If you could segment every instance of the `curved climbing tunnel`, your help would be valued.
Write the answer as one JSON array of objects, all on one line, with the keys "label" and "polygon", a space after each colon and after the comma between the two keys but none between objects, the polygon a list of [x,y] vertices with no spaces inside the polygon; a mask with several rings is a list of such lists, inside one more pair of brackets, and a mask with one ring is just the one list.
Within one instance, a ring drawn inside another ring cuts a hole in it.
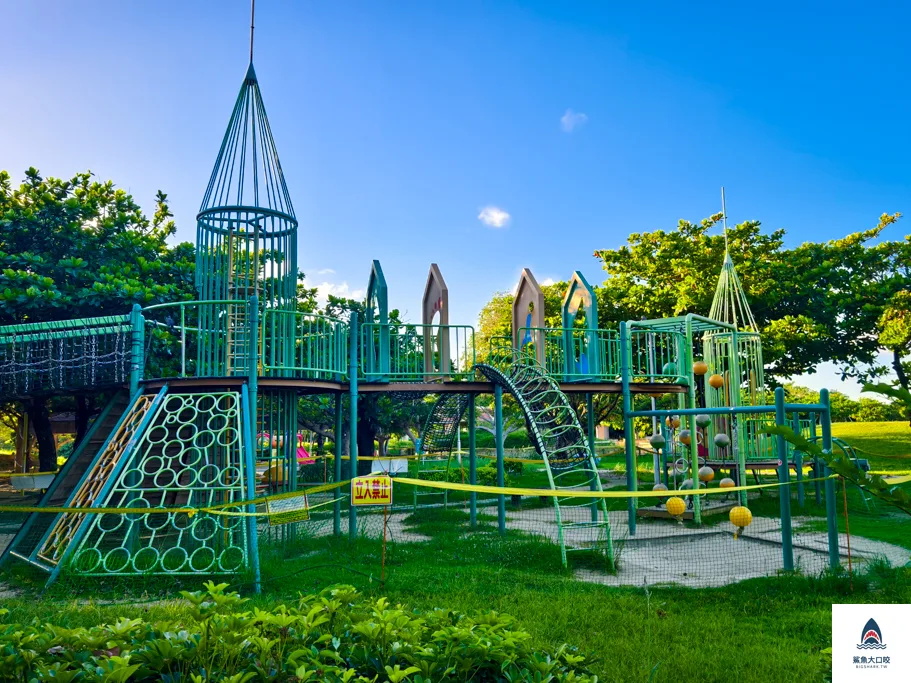
[{"label": "curved climbing tunnel", "polygon": [[[514,397],[525,417],[529,436],[544,464],[551,490],[588,489],[595,491],[602,490],[595,459],[577,415],[566,396],[540,366],[524,357],[514,359],[505,371],[488,364],[476,364],[475,370]],[[567,565],[567,552],[578,550],[603,552],[612,568],[614,556],[608,512],[604,499],[592,500],[553,496],[556,520],[556,539],[560,547],[563,564]],[[450,455],[459,424],[470,399],[467,394],[444,394],[437,400],[422,430],[420,452]]]}]

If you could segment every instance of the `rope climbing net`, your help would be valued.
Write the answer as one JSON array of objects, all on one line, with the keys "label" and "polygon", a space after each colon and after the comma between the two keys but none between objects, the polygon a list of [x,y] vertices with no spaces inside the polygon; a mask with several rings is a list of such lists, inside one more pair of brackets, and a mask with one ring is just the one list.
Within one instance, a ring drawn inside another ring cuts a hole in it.
[{"label": "rope climbing net", "polygon": [[0,328],[0,397],[5,399],[22,398],[65,390],[121,384],[128,380],[131,333],[129,316],[112,316],[5,326]]}]

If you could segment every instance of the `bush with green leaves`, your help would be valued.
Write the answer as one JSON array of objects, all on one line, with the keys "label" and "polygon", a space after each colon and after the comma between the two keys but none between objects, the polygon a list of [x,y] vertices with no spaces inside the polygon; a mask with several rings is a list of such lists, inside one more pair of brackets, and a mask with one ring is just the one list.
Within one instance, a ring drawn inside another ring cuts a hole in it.
[{"label": "bush with green leaves", "polygon": [[48,623],[10,624],[0,627],[0,679],[7,681],[72,683],[161,681],[165,683],[247,682],[362,682],[421,683],[448,681],[596,682],[598,678],[588,673],[586,657],[565,644],[553,651],[534,650],[529,633],[517,629],[511,617],[493,612],[470,616],[441,608],[422,613],[391,604],[386,598],[368,598],[350,586],[336,586],[268,611],[244,605],[248,601],[235,593],[224,592],[228,585],[206,582],[204,591],[180,593],[190,604],[190,617],[184,622],[148,622],[140,618],[120,618],[116,623],[71,629]]},{"label": "bush with green leaves", "polygon": [[[420,474],[420,479],[431,481],[447,481],[451,483],[463,483],[467,484],[470,480],[468,467],[451,466],[448,470],[430,471],[425,471]],[[488,486],[497,486],[497,470],[491,463],[477,468],[477,485]],[[504,485],[508,487],[510,483],[509,479],[508,468],[504,468]]]}]

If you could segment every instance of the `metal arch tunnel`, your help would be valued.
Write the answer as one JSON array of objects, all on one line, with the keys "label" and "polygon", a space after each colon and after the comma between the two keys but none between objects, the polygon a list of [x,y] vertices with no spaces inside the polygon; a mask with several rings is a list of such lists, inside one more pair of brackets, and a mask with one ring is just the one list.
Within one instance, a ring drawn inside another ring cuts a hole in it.
[{"label": "metal arch tunnel", "polygon": [[[587,487],[595,492],[602,489],[593,452],[575,411],[554,380],[548,377],[542,368],[527,357],[513,360],[505,371],[488,364],[477,364],[474,369],[495,385],[513,396],[525,416],[530,439],[544,462],[551,490],[557,491]],[[579,499],[553,496],[558,540],[563,564],[567,567],[567,552],[583,550],[600,552],[605,555],[609,567],[613,568],[615,559],[613,543],[606,501],[602,498],[592,502],[579,503]],[[445,394],[437,400],[422,430],[419,451],[426,454],[451,454],[460,422],[471,399],[467,394]]]}]

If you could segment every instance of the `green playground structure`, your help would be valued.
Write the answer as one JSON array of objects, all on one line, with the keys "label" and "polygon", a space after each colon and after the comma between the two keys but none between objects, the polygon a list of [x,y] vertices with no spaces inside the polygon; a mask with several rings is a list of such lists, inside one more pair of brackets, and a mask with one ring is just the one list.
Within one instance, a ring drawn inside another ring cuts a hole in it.
[{"label": "green playground structure", "polygon": [[[544,294],[530,271],[524,269],[514,299],[511,336],[493,338],[487,349],[477,349],[474,327],[449,323],[449,292],[438,266],[430,266],[420,324],[390,322],[389,291],[380,261],[371,263],[364,312],[343,320],[297,310],[297,223],[252,61],[243,80],[197,218],[196,300],[133,308],[119,316],[0,327],[0,401],[80,393],[109,394],[109,403],[37,504],[69,511],[29,514],[0,557],[0,562],[17,560],[42,570],[52,582],[63,571],[98,577],[129,574],[258,574],[260,537],[289,538],[300,532],[293,523],[271,528],[253,515],[256,497],[301,489],[297,402],[301,394],[332,395],[337,416],[333,481],[342,481],[343,397],[350,397],[349,470],[357,473],[357,443],[357,398],[369,393],[400,397],[438,396],[420,437],[418,475],[451,470],[455,438],[463,422],[469,431],[469,484],[477,484],[476,398],[483,393],[495,396],[497,486],[504,487],[503,395],[511,395],[523,413],[550,490],[563,565],[573,551],[596,552],[614,566],[617,517],[611,518],[605,498],[578,499],[562,492],[602,489],[591,404],[595,394],[619,394],[625,425],[626,488],[633,494],[642,486],[695,487],[723,470],[742,485],[750,472],[774,468],[783,482],[794,472],[803,501],[801,454],[761,430],[768,424],[792,425],[815,438],[820,424],[824,449],[832,451],[826,392],[818,405],[787,405],[779,390],[770,404],[764,378],[761,339],[730,257],[726,254],[711,311],[666,319],[622,322],[615,330],[599,328],[596,293],[579,271],[573,273],[562,305],[561,328],[544,325]],[[345,494],[338,487],[329,495],[336,535],[357,533],[357,509],[343,506]],[[783,567],[792,570],[789,496],[781,496]],[[634,419],[652,420],[652,450],[636,448]],[[633,535],[646,506],[629,496],[625,534]],[[447,495],[415,490],[411,506],[449,505]],[[702,496],[689,496],[692,519],[698,526],[704,513]],[[581,394],[587,407],[584,426],[566,394]],[[506,534],[505,494],[496,499],[498,531]],[[476,492],[466,502],[473,525],[478,517]],[[641,483],[640,464],[650,467],[654,481]],[[837,540],[830,535],[829,557],[838,564]],[[655,399],[670,396],[674,407],[657,408]],[[821,463],[813,462],[814,480],[824,475]],[[87,515],[77,509],[111,510]]]}]

